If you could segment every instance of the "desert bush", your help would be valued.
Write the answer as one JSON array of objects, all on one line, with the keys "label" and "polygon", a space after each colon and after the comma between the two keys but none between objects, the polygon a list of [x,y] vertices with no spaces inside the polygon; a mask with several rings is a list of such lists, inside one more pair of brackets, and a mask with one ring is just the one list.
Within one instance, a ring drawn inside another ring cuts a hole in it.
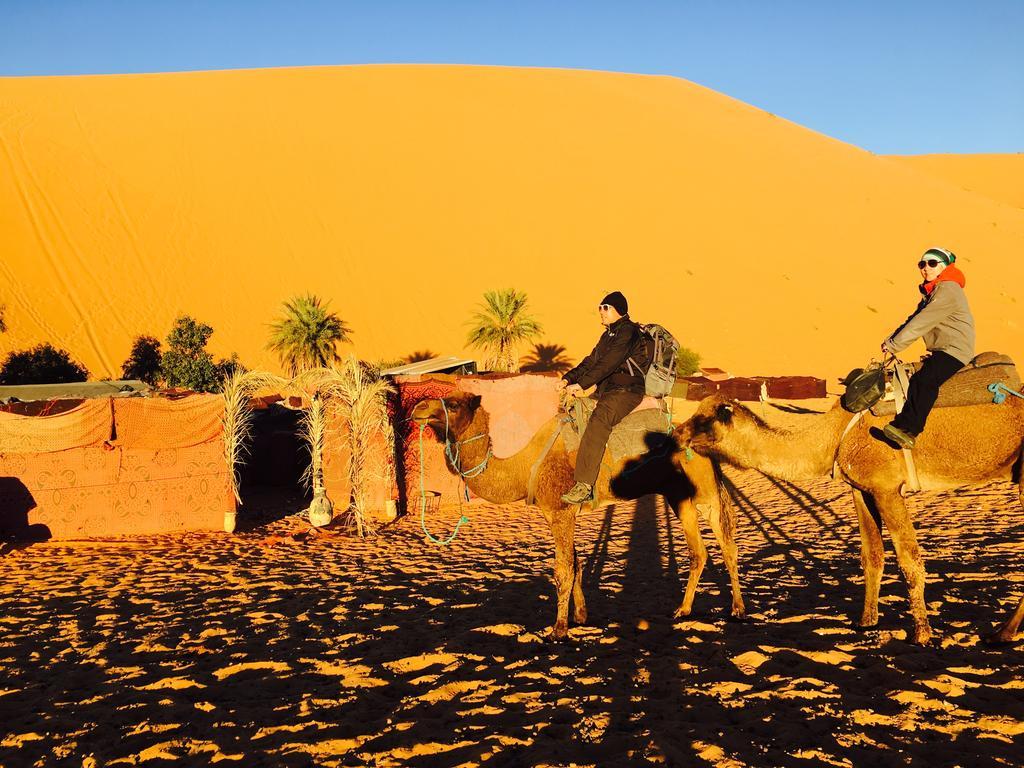
[{"label": "desert bush", "polygon": [[167,338],[168,349],[163,352],[161,359],[161,370],[167,386],[184,388],[199,392],[214,392],[219,390],[220,386],[217,369],[212,356],[205,348],[208,340],[214,331],[212,327],[191,317],[183,315],[177,318]]},{"label": "desert bush", "polygon": [[690,376],[700,371],[699,366],[701,358],[698,353],[686,347],[680,347],[677,353],[676,366],[676,372],[677,376],[682,377]]},{"label": "desert bush", "polygon": [[0,366],[0,384],[11,385],[85,382],[90,374],[84,366],[71,359],[70,353],[65,350],[56,348],[47,342],[26,350],[11,352]]},{"label": "desert bush", "polygon": [[134,379],[143,381],[152,386],[156,386],[161,378],[161,342],[153,336],[140,335],[135,338],[129,356],[122,365],[122,378],[127,379]]}]

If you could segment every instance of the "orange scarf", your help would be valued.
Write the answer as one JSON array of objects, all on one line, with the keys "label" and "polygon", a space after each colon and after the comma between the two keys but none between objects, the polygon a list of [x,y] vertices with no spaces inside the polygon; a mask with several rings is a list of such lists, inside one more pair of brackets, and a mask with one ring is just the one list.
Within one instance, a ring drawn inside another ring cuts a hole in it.
[{"label": "orange scarf", "polygon": [[930,296],[939,282],[948,281],[956,282],[964,289],[966,282],[964,274],[954,265],[952,264],[945,267],[945,269],[932,281],[923,282],[920,287],[921,293],[926,296]]}]

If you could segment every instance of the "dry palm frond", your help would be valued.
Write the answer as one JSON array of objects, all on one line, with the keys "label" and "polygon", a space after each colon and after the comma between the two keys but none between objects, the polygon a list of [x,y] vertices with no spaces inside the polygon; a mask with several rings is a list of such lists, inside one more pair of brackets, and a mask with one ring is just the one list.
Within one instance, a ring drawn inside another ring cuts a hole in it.
[{"label": "dry palm frond", "polygon": [[328,525],[333,518],[333,504],[326,494],[323,475],[323,459],[326,442],[328,416],[323,397],[315,392],[310,400],[310,404],[302,420],[301,427],[301,435],[310,447],[310,463],[303,474],[303,481],[312,489],[313,498],[308,509],[308,518],[310,523],[317,527]]},{"label": "dry palm frond", "polygon": [[251,425],[252,413],[249,407],[249,394],[244,382],[247,374],[236,372],[225,378],[222,391],[225,403],[224,413],[222,417],[225,462],[231,471],[232,489],[237,502],[241,504],[239,467],[243,462],[251,436]]},{"label": "dry palm frond", "polygon": [[375,532],[367,513],[367,497],[371,480],[378,479],[386,481],[390,478],[390,466],[385,458],[384,466],[375,466],[369,461],[367,448],[377,434],[385,437],[385,457],[393,455],[394,435],[387,408],[387,398],[392,389],[390,384],[367,370],[350,355],[325,383],[322,392],[328,392],[347,426],[351,459],[349,467],[353,501],[351,512],[359,535],[364,536]]},{"label": "dry palm frond", "polygon": [[300,424],[300,437],[309,445],[311,458],[310,463],[303,473],[302,478],[303,482],[315,493],[323,489],[323,457],[327,427],[327,413],[323,399],[318,395],[314,394]]},{"label": "dry palm frond", "polygon": [[225,403],[225,409],[222,418],[225,462],[231,471],[232,489],[236,500],[241,504],[239,468],[244,463],[251,438],[252,411],[249,406],[250,399],[255,391],[267,388],[286,388],[287,381],[267,372],[237,370],[225,377],[222,392]]}]

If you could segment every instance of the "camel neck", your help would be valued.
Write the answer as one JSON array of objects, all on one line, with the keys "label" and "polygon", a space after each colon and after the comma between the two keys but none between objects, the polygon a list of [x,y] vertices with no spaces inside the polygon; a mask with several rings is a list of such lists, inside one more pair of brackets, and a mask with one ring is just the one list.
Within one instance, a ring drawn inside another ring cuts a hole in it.
[{"label": "camel neck", "polygon": [[[511,457],[499,458],[492,455],[488,415],[479,409],[469,426],[459,435],[453,435],[460,443],[460,465],[464,471],[485,463],[479,474],[465,478],[466,484],[475,495],[495,503],[508,503],[526,498],[530,468],[543,444],[550,435],[550,430],[558,426],[558,419],[553,419],[535,434],[528,445]],[[452,473],[459,473],[449,460],[445,462]],[[487,435],[482,439],[471,439],[478,435]]]},{"label": "camel neck", "polygon": [[736,434],[736,439],[727,452],[730,460],[749,468],[755,468],[773,477],[794,481],[818,478],[830,473],[846,426],[854,416],[840,407],[836,407],[818,417],[808,418],[806,426],[791,431],[775,429],[753,421]]}]

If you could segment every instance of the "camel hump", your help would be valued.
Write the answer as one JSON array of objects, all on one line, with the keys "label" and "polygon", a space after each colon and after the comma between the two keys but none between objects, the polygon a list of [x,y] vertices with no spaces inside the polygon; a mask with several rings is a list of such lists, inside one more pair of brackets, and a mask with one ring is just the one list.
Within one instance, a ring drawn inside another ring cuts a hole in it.
[{"label": "camel hump", "polygon": [[1015,365],[1010,356],[1001,353],[990,351],[986,351],[975,356],[964,370],[972,368],[980,368],[994,365],[999,366],[1010,366],[1016,375]]},{"label": "camel hump", "polygon": [[[993,403],[993,393],[988,387],[996,382],[1012,390],[1020,391],[1022,382],[1013,360],[1007,355],[995,352],[984,352],[979,354],[941,386],[934,407],[951,407]],[[881,400],[871,411],[876,415],[889,415],[895,412],[894,402],[890,400]]]}]

